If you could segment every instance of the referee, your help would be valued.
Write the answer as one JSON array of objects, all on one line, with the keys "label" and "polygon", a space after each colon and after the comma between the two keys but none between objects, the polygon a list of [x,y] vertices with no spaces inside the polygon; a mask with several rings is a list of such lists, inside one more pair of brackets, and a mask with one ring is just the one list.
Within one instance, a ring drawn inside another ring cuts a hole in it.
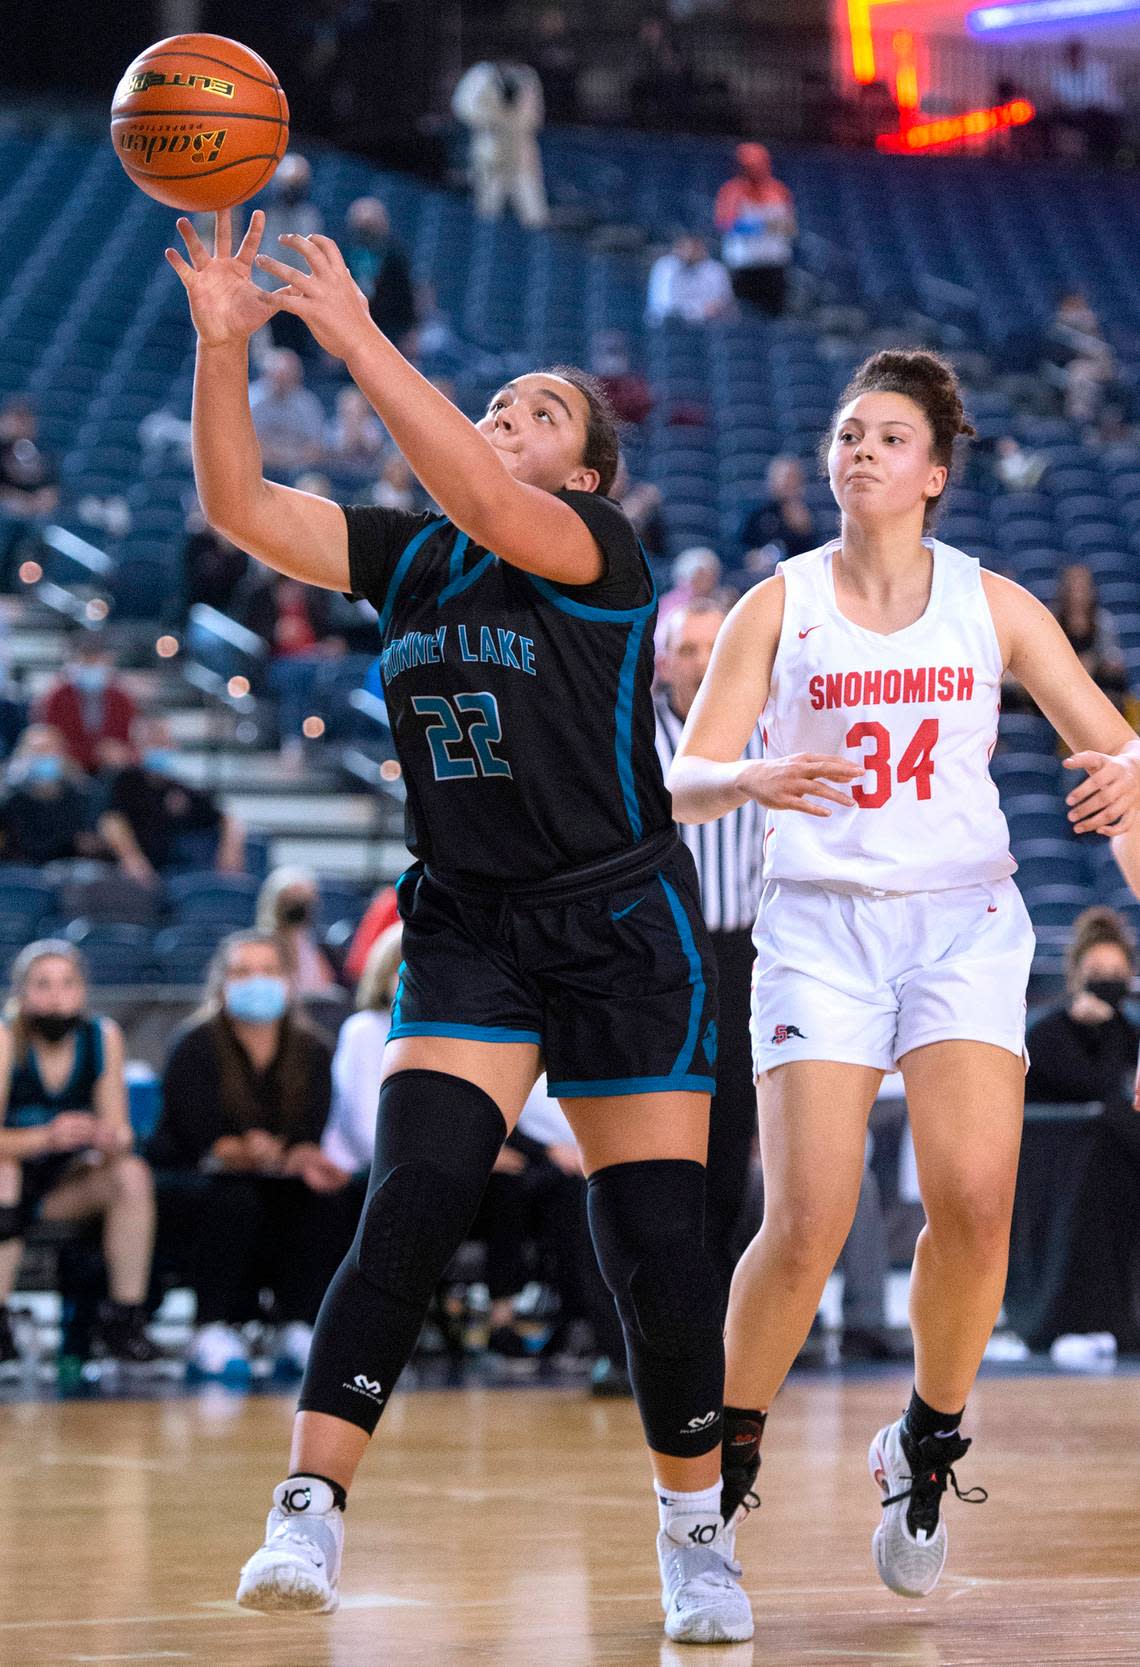
[{"label": "referee", "polygon": [[[712,1104],[707,1165],[706,1243],[721,1279],[725,1302],[735,1264],[735,1237],[747,1189],[756,1119],[756,1101],[749,1026],[751,973],[754,953],[751,935],[759,906],[764,810],[750,799],[718,820],[678,828],[694,858],[700,882],[702,910],[718,963],[720,1007],[717,1088]],[[656,697],[656,748],[666,775],[708,664],[726,610],[710,599],[695,599],[669,614],[663,626],[659,673],[663,687]],[[759,729],[750,738],[744,757],[762,758],[763,748]]]}]

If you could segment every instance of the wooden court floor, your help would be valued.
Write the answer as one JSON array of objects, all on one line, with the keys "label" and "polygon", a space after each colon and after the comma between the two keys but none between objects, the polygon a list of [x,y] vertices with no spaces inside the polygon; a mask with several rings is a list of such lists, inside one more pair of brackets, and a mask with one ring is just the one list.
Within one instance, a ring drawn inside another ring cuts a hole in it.
[{"label": "wooden court floor", "polygon": [[878,1506],[863,1458],[869,1437],[902,1404],[907,1378],[872,1379],[797,1379],[783,1394],[769,1432],[761,1512],[740,1539],[757,1626],[754,1643],[701,1650],[664,1642],[655,1583],[654,1515],[630,1405],[590,1402],[579,1389],[415,1392],[396,1399],[364,1468],[350,1505],[341,1609],[335,1616],[280,1620],[244,1614],[231,1600],[239,1565],[259,1541],[260,1518],[280,1471],[292,1406],[286,1398],[240,1399],[221,1392],[171,1401],[20,1404],[0,1408],[0,1662],[5,1667],[82,1663],[193,1663],[201,1667],[396,1667],[474,1663],[508,1667],[694,1667],[704,1659],[721,1667],[968,1667],[1140,1663],[1140,1377],[986,1379],[973,1405],[974,1450],[962,1467],[961,1485],[986,1484],[991,1502],[974,1508],[951,1501],[949,1570],[932,1598],[911,1604],[884,1591],[873,1572],[868,1545]]}]

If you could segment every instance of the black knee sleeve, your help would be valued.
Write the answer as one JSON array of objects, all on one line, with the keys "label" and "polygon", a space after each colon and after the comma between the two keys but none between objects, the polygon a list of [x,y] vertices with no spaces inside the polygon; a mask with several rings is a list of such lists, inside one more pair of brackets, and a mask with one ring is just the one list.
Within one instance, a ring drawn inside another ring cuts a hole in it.
[{"label": "black knee sleeve", "polygon": [[488,1094],[463,1079],[435,1071],[406,1070],[389,1077],[381,1089],[374,1159],[366,1198],[353,1246],[330,1285],[319,1313],[299,1403],[300,1408],[343,1418],[371,1432],[414,1346],[428,1303],[449,1261],[466,1235],[507,1130],[502,1114]]},{"label": "black knee sleeve", "polygon": [[25,1229],[25,1216],[23,1206],[19,1204],[13,1205],[0,1205],[0,1242],[9,1241],[23,1236]]},{"label": "black knee sleeve", "polygon": [[599,1263],[624,1325],[630,1373],[648,1442],[652,1450],[676,1457],[698,1456],[715,1448],[721,1440],[724,1364],[720,1296],[716,1275],[704,1244],[704,1167],[692,1161],[651,1160],[612,1165],[591,1175],[588,1185],[589,1223]]}]

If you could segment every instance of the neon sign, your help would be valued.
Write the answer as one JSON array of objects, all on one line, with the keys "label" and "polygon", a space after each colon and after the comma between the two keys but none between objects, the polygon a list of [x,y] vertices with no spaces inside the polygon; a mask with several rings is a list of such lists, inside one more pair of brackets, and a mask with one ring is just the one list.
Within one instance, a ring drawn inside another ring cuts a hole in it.
[{"label": "neon sign", "polygon": [[1004,104],[923,122],[913,122],[897,133],[881,135],[875,142],[879,150],[895,153],[915,153],[986,136],[1031,121],[1036,113],[1034,105],[1026,99],[1016,99]]},{"label": "neon sign", "polygon": [[1084,22],[1131,14],[1140,14],[1140,7],[1135,0],[1016,0],[1016,3],[998,4],[978,7],[968,13],[966,19],[968,29],[976,35],[987,35],[1007,30],[1042,24]]}]

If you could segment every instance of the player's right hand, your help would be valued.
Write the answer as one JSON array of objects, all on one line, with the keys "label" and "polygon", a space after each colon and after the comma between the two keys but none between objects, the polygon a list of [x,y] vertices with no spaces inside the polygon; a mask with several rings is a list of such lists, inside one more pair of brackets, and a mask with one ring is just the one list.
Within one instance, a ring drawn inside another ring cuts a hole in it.
[{"label": "player's right hand", "polygon": [[753,760],[742,766],[734,784],[750,798],[770,809],[798,811],[818,817],[828,817],[833,813],[823,806],[810,802],[811,799],[823,799],[846,808],[852,808],[856,801],[831,783],[851,784],[864,774],[863,765],[837,756],[801,753],[778,759]]},{"label": "player's right hand", "polygon": [[165,250],[166,258],[180,278],[188,294],[192,319],[202,345],[214,346],[245,341],[278,311],[278,302],[252,282],[253,263],[264,231],[265,215],[259,210],[255,211],[236,255],[232,253],[232,211],[224,210],[215,215],[215,247],[211,256],[188,217],[182,217],[176,222],[189,256],[189,263],[174,248]]},{"label": "player's right hand", "polygon": [[55,1153],[71,1152],[96,1145],[100,1133],[97,1119],[91,1114],[80,1112],[63,1112],[56,1115],[47,1126],[48,1150]]}]

